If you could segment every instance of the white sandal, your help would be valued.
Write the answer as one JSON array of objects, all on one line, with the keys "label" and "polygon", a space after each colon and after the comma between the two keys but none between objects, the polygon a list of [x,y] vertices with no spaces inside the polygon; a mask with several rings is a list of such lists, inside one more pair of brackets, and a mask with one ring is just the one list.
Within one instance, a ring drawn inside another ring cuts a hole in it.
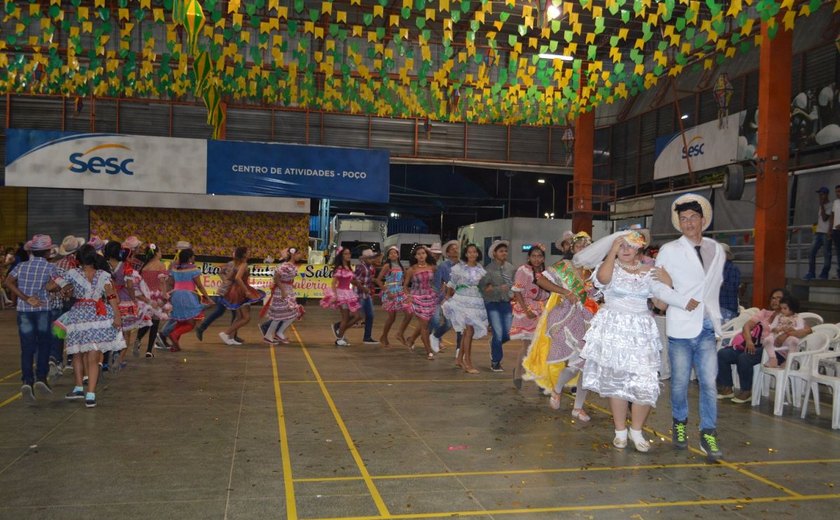
[{"label": "white sandal", "polygon": [[571,413],[572,417],[581,421],[582,422],[589,422],[592,418],[582,409],[574,409]]}]

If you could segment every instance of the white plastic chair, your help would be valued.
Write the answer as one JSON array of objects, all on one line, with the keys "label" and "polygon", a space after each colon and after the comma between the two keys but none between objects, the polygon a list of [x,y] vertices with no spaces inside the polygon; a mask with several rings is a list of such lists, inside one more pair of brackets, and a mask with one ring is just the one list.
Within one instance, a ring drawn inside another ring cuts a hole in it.
[{"label": "white plastic chair", "polygon": [[809,398],[813,396],[816,414],[820,416],[819,389],[819,385],[822,384],[830,387],[832,395],[832,429],[840,429],[840,377],[818,373],[821,362],[830,361],[837,363],[840,356],[840,352],[834,351],[828,351],[820,353],[814,354],[812,358],[810,374],[807,383],[801,415],[803,419],[806,417]]},{"label": "white plastic chair", "polygon": [[[821,332],[827,335],[830,339],[829,346],[829,350],[840,350],[840,326],[828,323],[824,323],[812,327],[812,332]],[[829,359],[819,361],[820,372],[829,375],[835,376],[840,375],[840,361]]]},{"label": "white plastic chair", "polygon": [[819,315],[815,313],[811,312],[800,312],[799,315],[809,327],[813,327],[820,324],[824,323],[824,319]]},{"label": "white plastic chair", "polygon": [[732,340],[738,333],[742,332],[743,327],[750,319],[753,315],[745,313],[740,314],[731,320],[725,323],[721,327],[721,336],[718,342],[718,349],[729,346]]},{"label": "white plastic chair", "polygon": [[751,406],[759,406],[762,395],[769,396],[770,377],[774,379],[775,384],[774,403],[774,415],[782,415],[786,397],[789,397],[794,407],[799,407],[802,389],[798,387],[796,379],[803,383],[807,381],[811,373],[810,364],[814,354],[827,351],[829,339],[825,334],[818,332],[807,335],[800,343],[798,352],[790,352],[783,367],[768,368],[763,365],[768,359],[766,349],[763,354],[761,363],[756,364],[753,382]]}]

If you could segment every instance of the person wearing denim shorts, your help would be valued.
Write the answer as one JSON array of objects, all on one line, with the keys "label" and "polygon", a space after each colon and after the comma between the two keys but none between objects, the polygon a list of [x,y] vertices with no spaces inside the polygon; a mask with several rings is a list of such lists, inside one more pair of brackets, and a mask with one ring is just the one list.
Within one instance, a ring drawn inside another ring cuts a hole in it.
[{"label": "person wearing denim shorts", "polygon": [[671,400],[673,423],[673,444],[678,449],[687,449],[688,388],[691,371],[695,370],[699,382],[700,448],[710,460],[719,460],[723,455],[718,442],[716,429],[717,415],[717,400],[716,377],[717,373],[716,336],[720,336],[720,314],[719,294],[723,273],[725,254],[719,242],[701,236],[713,219],[710,201],[699,195],[688,193],[677,198],[672,205],[672,224],[683,234],[680,238],[662,246],[656,259],[656,265],[665,269],[672,279],[672,287],[658,283],[654,288],[654,296],[668,304],[666,316],[666,331],[669,342],[669,358],[671,366]]}]

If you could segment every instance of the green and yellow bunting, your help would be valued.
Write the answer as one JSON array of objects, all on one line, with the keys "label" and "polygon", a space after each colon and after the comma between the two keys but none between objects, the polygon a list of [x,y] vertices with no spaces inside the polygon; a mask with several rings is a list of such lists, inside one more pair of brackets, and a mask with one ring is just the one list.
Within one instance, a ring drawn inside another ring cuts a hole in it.
[{"label": "green and yellow bunting", "polygon": [[597,106],[633,96],[667,78],[693,69],[711,69],[762,44],[760,26],[767,23],[771,38],[780,30],[792,30],[801,18],[813,15],[832,17],[840,10],[840,0],[582,0],[526,2],[513,0],[277,0],[11,0],[2,0],[4,32],[0,33],[0,92],[79,96],[145,97],[157,99],[205,99],[212,90],[213,108],[208,103],[208,119],[217,135],[225,117],[219,101],[288,106],[349,113],[483,123],[559,125]]}]

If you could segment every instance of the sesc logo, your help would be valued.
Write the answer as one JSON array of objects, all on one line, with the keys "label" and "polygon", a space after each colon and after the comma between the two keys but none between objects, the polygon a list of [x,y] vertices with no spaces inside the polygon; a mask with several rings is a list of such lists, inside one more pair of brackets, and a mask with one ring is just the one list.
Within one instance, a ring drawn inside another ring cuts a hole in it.
[{"label": "sesc logo", "polygon": [[88,155],[97,151],[105,149],[119,149],[131,151],[129,147],[119,144],[104,144],[90,149],[82,153],[74,153],[69,156],[70,165],[67,168],[72,172],[77,173],[82,173],[89,172],[93,174],[105,173],[111,175],[125,174],[131,176],[135,174],[129,166],[134,162],[134,158],[122,158],[113,156],[109,157],[97,155]]},{"label": "sesc logo", "polygon": [[696,136],[687,145],[682,148],[682,153],[681,158],[684,159],[700,156],[704,154],[704,148],[705,144],[701,136]]}]

